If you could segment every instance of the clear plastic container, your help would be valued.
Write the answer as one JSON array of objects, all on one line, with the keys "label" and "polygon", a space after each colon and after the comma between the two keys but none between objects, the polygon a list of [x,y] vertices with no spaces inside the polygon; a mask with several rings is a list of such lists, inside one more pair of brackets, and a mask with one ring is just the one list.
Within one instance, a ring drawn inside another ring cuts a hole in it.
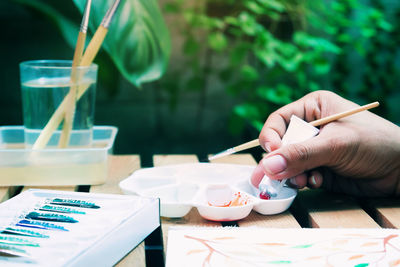
[{"label": "clear plastic container", "polygon": [[0,186],[27,185],[44,185],[48,186],[73,185],[90,185],[101,184],[105,182],[108,172],[108,154],[111,154],[113,145],[118,129],[112,126],[97,126],[93,127],[93,141],[91,147],[85,147],[81,148],[77,147],[61,149],[55,148],[48,148],[40,150],[34,150],[25,147],[24,132],[24,126],[4,126],[0,128]]}]

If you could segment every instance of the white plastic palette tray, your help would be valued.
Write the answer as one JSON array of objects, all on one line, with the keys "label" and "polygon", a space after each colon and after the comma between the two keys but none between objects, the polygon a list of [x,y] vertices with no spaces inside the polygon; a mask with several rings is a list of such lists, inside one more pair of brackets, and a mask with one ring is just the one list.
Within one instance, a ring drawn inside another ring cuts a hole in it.
[{"label": "white plastic palette tray", "polygon": [[[288,209],[297,194],[296,190],[291,188],[285,187],[281,190],[277,197],[267,200],[260,199],[258,189],[251,185],[250,178],[255,166],[227,164],[199,163],[192,163],[188,164],[173,165],[143,169],[137,171],[120,183],[120,187],[125,194],[134,194],[149,197],[158,197],[161,201],[161,208],[160,215],[166,217],[183,217],[190,211],[192,207],[196,207],[202,217],[210,220],[219,221],[228,221],[239,220],[247,216],[253,209],[259,213],[264,215],[268,215],[280,213]],[[234,200],[238,195],[240,194],[241,205],[224,205],[225,199]]]}]

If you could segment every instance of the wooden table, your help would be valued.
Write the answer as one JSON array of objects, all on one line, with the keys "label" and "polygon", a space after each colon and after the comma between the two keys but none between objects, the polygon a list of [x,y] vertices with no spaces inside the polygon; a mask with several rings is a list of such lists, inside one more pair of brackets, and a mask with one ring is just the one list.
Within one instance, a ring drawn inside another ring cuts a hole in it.
[{"label": "wooden table", "polygon": [[[225,223],[212,222],[201,218],[196,209],[192,209],[185,217],[177,219],[161,218],[162,227],[155,231],[143,242],[118,263],[117,266],[162,266],[166,255],[166,244],[168,237],[168,228],[175,225],[196,226],[225,226],[250,227],[248,226],[283,228],[298,228],[302,227],[323,228],[400,228],[400,199],[373,200],[369,199],[356,199],[343,195],[331,194],[321,190],[301,190],[290,209],[282,214],[270,216],[264,216],[252,211],[250,215],[244,219],[237,222]],[[109,175],[105,184],[96,186],[56,187],[41,187],[39,188],[87,192],[110,193],[121,194],[118,183],[136,170],[141,168],[140,156],[135,155],[110,156],[109,165]],[[159,166],[183,163],[198,162],[197,155],[154,155],[153,160],[153,166]],[[255,165],[257,161],[249,154],[237,154],[213,161],[215,163],[227,163],[251,165]],[[0,187],[0,200],[3,201],[31,187],[23,187]]]}]

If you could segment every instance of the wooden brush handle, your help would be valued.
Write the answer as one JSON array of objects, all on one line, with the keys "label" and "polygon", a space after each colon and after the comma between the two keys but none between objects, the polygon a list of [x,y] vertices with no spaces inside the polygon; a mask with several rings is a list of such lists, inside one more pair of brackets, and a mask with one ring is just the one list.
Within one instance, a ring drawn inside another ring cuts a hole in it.
[{"label": "wooden brush handle", "polygon": [[92,63],[100,48],[103,42],[108,31],[108,29],[101,25],[102,26],[99,26],[95,33],[86,50],[81,60],[80,65],[81,66],[88,66]]},{"label": "wooden brush handle", "polygon": [[235,151],[236,152],[241,151],[243,150],[252,148],[260,145],[259,140],[260,139],[257,139],[250,141],[240,145],[233,148]]},{"label": "wooden brush handle", "polygon": [[65,115],[63,127],[60,138],[59,143],[59,148],[65,148],[68,146],[71,130],[72,132],[75,111],[76,105],[77,92],[78,88],[77,84],[80,78],[75,67],[79,65],[81,60],[84,48],[86,37],[86,33],[79,31],[78,37],[73,58],[71,73],[71,79],[70,77],[71,83],[70,91],[71,96],[68,101],[68,106],[67,104]]},{"label": "wooden brush handle", "polygon": [[339,113],[323,118],[310,122],[311,125],[316,127],[321,125],[326,124],[335,120],[341,119],[341,118],[352,115],[359,112],[373,108],[379,106],[379,102],[374,102],[369,104],[352,109],[341,113]]}]

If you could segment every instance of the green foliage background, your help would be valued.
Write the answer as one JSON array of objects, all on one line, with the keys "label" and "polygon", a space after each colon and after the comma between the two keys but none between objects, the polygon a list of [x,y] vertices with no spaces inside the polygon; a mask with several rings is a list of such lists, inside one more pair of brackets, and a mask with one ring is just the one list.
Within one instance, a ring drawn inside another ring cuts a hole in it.
[{"label": "green foliage background", "polygon": [[185,60],[183,65],[175,71],[179,72],[191,70],[189,75],[177,80],[178,75],[165,76],[162,80],[163,86],[168,92],[171,102],[176,103],[180,97],[189,91],[197,91],[204,96],[212,79],[217,79],[226,89],[226,93],[234,97],[237,101],[232,113],[230,127],[231,133],[241,133],[247,122],[260,131],[268,114],[280,107],[310,92],[321,89],[333,91],[360,104],[376,101],[383,103],[377,112],[396,123],[400,123],[399,65],[398,52],[400,21],[400,8],[386,10],[382,1],[333,0],[329,1],[281,0],[214,0],[200,1],[195,3],[181,0],[170,0],[164,6],[165,12],[184,17],[184,23],[177,24],[184,39],[182,50]]},{"label": "green foliage background", "polygon": [[[311,91],[322,89],[333,91],[360,104],[379,100],[381,105],[375,112],[400,125],[400,48],[400,2],[396,0],[247,0],[123,0],[126,4],[123,14],[115,21],[95,61],[99,66],[95,118],[96,125],[114,125],[120,128],[114,152],[119,153],[140,154],[145,164],[150,164],[154,154],[175,154],[196,153],[201,157],[256,138],[268,114]],[[0,74],[3,96],[0,100],[0,125],[20,125],[22,120],[18,70],[18,63],[27,60],[44,58],[71,59],[85,0],[62,1],[46,0],[0,0],[0,18],[7,25],[0,43],[4,65]],[[90,34],[92,34],[112,0],[96,2]]]}]

